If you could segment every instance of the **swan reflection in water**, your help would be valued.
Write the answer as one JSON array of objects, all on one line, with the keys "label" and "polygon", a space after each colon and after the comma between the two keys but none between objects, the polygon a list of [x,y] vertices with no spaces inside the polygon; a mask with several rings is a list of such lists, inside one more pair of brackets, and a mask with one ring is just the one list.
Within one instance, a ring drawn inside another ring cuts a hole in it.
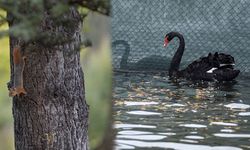
[{"label": "swan reflection in water", "polygon": [[[120,69],[124,70],[143,71],[167,71],[170,65],[170,58],[166,57],[168,56],[155,55],[151,55],[147,57],[142,58],[136,62],[129,62],[129,58],[131,50],[131,48],[127,41],[123,40],[115,40],[117,41],[112,42],[112,48],[113,52],[117,50],[118,50],[117,46],[121,46],[124,47],[120,49],[124,50],[124,51],[121,57],[120,65]],[[145,53],[145,52],[141,52],[140,57],[146,54]]]}]

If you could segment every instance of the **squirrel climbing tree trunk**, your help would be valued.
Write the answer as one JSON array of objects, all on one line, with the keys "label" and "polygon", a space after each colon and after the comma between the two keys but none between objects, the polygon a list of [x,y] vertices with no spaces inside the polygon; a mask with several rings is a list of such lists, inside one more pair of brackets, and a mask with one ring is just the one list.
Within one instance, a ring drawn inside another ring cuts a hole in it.
[{"label": "squirrel climbing tree trunk", "polygon": [[[18,37],[10,36],[11,58],[11,80],[9,86],[13,89],[13,81],[15,76],[22,76],[21,79],[25,92],[13,96],[13,111],[14,123],[15,145],[15,150],[24,150],[28,149],[39,150],[51,149],[60,150],[88,150],[88,138],[87,134],[88,122],[88,107],[85,100],[84,83],[83,73],[80,63],[80,57],[79,53],[80,47],[80,41],[81,19],[76,7],[70,6],[69,10],[60,17],[67,18],[67,22],[55,22],[48,12],[45,11],[37,30],[42,32],[47,32],[50,37],[44,37],[38,40],[27,42]],[[25,65],[22,72],[24,74],[19,74],[14,71],[13,50],[19,43],[26,43],[21,45],[22,56],[25,56]],[[8,11],[9,23],[10,28],[18,22],[11,15]],[[65,42],[57,42],[50,39],[53,34],[58,35]],[[52,41],[56,43],[49,43]]]}]

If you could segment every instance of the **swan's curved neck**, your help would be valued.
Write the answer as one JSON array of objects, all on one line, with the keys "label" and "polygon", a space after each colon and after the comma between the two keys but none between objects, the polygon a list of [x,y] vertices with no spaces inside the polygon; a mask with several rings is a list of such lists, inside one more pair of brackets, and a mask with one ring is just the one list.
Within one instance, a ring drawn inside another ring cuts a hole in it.
[{"label": "swan's curved neck", "polygon": [[179,69],[180,63],[184,52],[185,46],[185,42],[183,36],[179,33],[175,33],[175,35],[173,36],[178,38],[180,43],[178,48],[171,62],[169,70],[169,76],[171,77],[174,71],[178,71]]},{"label": "swan's curved neck", "polygon": [[127,69],[128,65],[128,59],[130,51],[130,47],[128,43],[126,42],[128,41],[122,40],[117,40],[111,44],[113,45],[111,46],[115,46],[120,44],[124,46],[125,49],[120,62],[120,68],[123,69]]}]

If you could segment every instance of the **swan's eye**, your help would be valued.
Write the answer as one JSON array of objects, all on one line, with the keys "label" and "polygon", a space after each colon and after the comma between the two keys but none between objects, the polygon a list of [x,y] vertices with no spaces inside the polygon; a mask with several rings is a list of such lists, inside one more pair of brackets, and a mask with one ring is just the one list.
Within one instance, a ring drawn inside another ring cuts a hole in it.
[{"label": "swan's eye", "polygon": [[164,42],[164,47],[166,47],[167,46],[169,42],[168,37],[165,37]]}]

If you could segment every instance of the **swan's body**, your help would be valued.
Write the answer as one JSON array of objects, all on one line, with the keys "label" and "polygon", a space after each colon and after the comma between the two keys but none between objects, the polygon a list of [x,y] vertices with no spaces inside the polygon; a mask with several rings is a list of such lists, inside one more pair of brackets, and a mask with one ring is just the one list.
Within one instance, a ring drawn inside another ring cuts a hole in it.
[{"label": "swan's body", "polygon": [[170,66],[169,61],[170,61],[169,58],[161,56],[156,55],[152,55],[148,57],[145,57],[134,63],[129,63],[128,60],[130,51],[130,47],[128,43],[126,41],[122,40],[117,40],[112,43],[112,47],[116,46],[117,45],[123,45],[124,47],[124,52],[121,59],[120,64],[120,69],[127,69],[139,71],[146,71],[163,70],[167,70],[169,67]]},{"label": "swan's body", "polygon": [[184,69],[183,70],[179,70],[179,68],[182,56],[184,52],[185,46],[185,42],[183,37],[180,33],[176,32],[169,32],[165,37],[164,46],[165,46],[175,37],[176,37],[180,40],[180,44],[171,62],[171,64],[169,70],[169,77],[172,78],[177,78],[181,77],[186,78],[192,80],[202,80],[211,81],[215,80],[222,81],[230,81],[236,78],[240,72],[239,70],[234,70],[234,58],[230,55],[222,53],[217,53],[213,54],[209,53],[207,57],[201,57],[200,59],[196,60],[190,64]]}]

